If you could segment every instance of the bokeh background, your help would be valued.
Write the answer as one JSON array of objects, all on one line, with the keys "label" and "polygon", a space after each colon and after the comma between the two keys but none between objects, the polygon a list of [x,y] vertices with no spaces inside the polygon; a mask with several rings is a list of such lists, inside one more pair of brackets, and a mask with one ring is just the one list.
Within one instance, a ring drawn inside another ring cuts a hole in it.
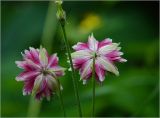
[{"label": "bokeh background", "polygon": [[[96,39],[100,41],[107,37],[112,38],[114,42],[121,42],[122,51],[124,52],[124,56],[129,62],[122,64],[115,64],[118,66],[121,76],[117,77],[110,73],[107,75],[103,84],[96,84],[96,116],[128,116],[159,117],[159,58],[159,15],[158,13],[159,5],[158,1],[143,2],[115,1],[87,1],[89,2],[81,1],[77,2],[71,1],[65,1],[63,5],[67,15],[67,20],[66,29],[69,42],[71,46],[78,42],[86,42],[89,34],[93,32]],[[22,94],[23,82],[15,82],[15,77],[22,71],[15,66],[15,60],[22,60],[21,52],[30,47],[38,48],[42,44],[48,50],[50,54],[57,52],[60,59],[60,66],[70,67],[67,63],[65,47],[63,41],[63,37],[60,26],[56,18],[56,8],[54,3],[40,1],[34,2],[30,1],[22,2],[9,2],[1,1],[1,49],[2,53],[1,62],[1,89],[2,87],[1,96],[1,115],[9,117],[27,116],[30,96],[23,96]],[[68,116],[77,116],[77,110],[75,105],[76,101],[75,100],[70,72],[66,72],[66,75],[60,79],[64,89],[63,92],[64,102]],[[92,91],[91,82],[84,86],[79,80],[78,72],[76,72],[79,91],[83,114],[83,116],[91,116],[92,98]],[[40,116],[64,116],[60,106],[58,97],[55,95],[50,102],[44,99],[42,102]]]}]

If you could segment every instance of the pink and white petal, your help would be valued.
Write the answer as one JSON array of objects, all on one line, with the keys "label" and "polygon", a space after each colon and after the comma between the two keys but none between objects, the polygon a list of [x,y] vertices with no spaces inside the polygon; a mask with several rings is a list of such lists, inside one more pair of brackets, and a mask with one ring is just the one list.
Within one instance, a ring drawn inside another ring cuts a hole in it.
[{"label": "pink and white petal", "polygon": [[25,70],[26,71],[33,71],[37,69],[35,68],[31,65],[28,64],[27,61],[15,61],[16,65],[20,68]]},{"label": "pink and white petal", "polygon": [[28,59],[32,59],[32,55],[31,55],[29,50],[25,50],[24,53],[25,54],[21,54],[24,56],[24,60],[26,57]]},{"label": "pink and white petal", "polygon": [[127,60],[119,56],[115,57],[117,56],[113,57],[108,57],[104,56],[107,58],[112,61],[122,62],[122,63],[127,61]]},{"label": "pink and white petal", "polygon": [[122,57],[108,57],[108,60],[113,61],[117,61]]},{"label": "pink and white petal", "polygon": [[91,58],[85,57],[87,58],[84,57],[82,58],[77,58],[73,59],[73,64],[75,69],[80,69],[83,63],[84,63],[90,59]]},{"label": "pink and white petal", "polygon": [[57,54],[54,54],[50,56],[48,62],[48,67],[47,65],[48,68],[54,66],[56,66],[58,63],[58,59]]},{"label": "pink and white petal", "polygon": [[91,58],[92,56],[91,51],[87,50],[78,50],[80,51],[73,52],[71,55],[72,59],[77,58],[83,58],[81,57],[86,58]]},{"label": "pink and white petal", "polygon": [[119,74],[118,70],[111,61],[106,58],[102,56],[97,58],[98,63],[102,66],[104,70],[111,72],[118,76]]},{"label": "pink and white petal", "polygon": [[80,68],[81,79],[79,80],[84,79],[88,76],[88,75],[92,73],[92,69],[91,69],[93,62],[93,60],[91,59],[87,61],[83,64],[81,70]]},{"label": "pink and white petal", "polygon": [[57,77],[62,76],[65,74],[65,70],[67,69],[60,66],[55,66],[53,67],[48,69],[48,71],[52,73],[53,75]]},{"label": "pink and white petal", "polygon": [[105,55],[115,50],[119,49],[118,45],[119,47],[119,44],[117,43],[112,43],[112,44],[104,46],[98,49],[100,50],[98,51],[101,55]]},{"label": "pink and white petal", "polygon": [[17,66],[18,67],[22,69],[28,70],[32,70],[31,69],[27,67],[27,65],[26,61],[15,61],[15,62]]},{"label": "pink and white petal", "polygon": [[127,60],[123,58],[118,59],[118,61],[122,63],[124,62],[127,62]]},{"label": "pink and white petal", "polygon": [[32,79],[40,74],[40,72],[34,71],[25,71],[21,73],[16,77],[17,82],[18,81],[24,81]]},{"label": "pink and white petal", "polygon": [[39,100],[41,100],[45,97],[48,99],[46,100],[50,100],[51,94],[52,96],[52,92],[46,85],[45,89],[44,89],[41,91],[37,93],[36,94],[35,98]]},{"label": "pink and white petal", "polygon": [[34,95],[38,92],[44,89],[46,85],[45,78],[46,77],[42,75],[44,74],[39,74],[41,75],[37,76],[34,82],[34,86],[32,91]]},{"label": "pink and white petal", "polygon": [[56,91],[58,89],[59,85],[57,79],[52,76],[48,75],[46,77],[47,85],[52,91]]},{"label": "pink and white petal", "polygon": [[28,49],[30,49],[30,53],[32,58],[32,61],[37,64],[40,64],[39,56],[39,52],[35,49],[31,47]]},{"label": "pink and white petal", "polygon": [[101,66],[98,61],[96,61],[95,66],[95,71],[99,81],[103,82],[105,78],[105,71]]},{"label": "pink and white petal", "polygon": [[88,45],[89,49],[93,51],[97,51],[98,47],[98,41],[94,38],[93,33],[90,37],[89,35],[88,41]]},{"label": "pink and white petal", "polygon": [[123,53],[119,51],[115,50],[113,51],[112,51],[104,56],[108,57],[112,57],[111,58],[123,55]]},{"label": "pink and white petal", "polygon": [[48,56],[47,52],[45,48],[40,47],[39,55],[40,63],[42,66],[42,67],[46,67],[48,64]]},{"label": "pink and white petal", "polygon": [[36,93],[35,94],[35,98],[38,100],[42,100],[43,98],[44,96],[45,98],[45,89],[44,89]]},{"label": "pink and white petal", "polygon": [[73,49],[77,51],[80,50],[89,50],[89,48],[87,44],[85,43],[78,42],[77,44],[72,47]]},{"label": "pink and white petal", "polygon": [[98,43],[98,48],[100,48],[107,45],[112,44],[112,39],[108,38],[107,38],[102,41]]},{"label": "pink and white petal", "polygon": [[47,79],[45,75],[41,83],[39,88],[36,92],[36,99],[37,99],[41,100],[44,96],[45,97],[49,100],[52,93],[52,90],[48,87],[47,80]]},{"label": "pink and white petal", "polygon": [[40,65],[39,65],[35,63],[31,60],[29,59],[25,59],[26,62],[28,66],[35,69],[36,70],[40,70],[41,69]]},{"label": "pink and white petal", "polygon": [[32,80],[26,81],[24,82],[23,95],[30,95],[32,91],[34,84],[35,79],[30,79]]},{"label": "pink and white petal", "polygon": [[49,102],[51,96],[53,92],[52,90],[47,87],[46,88],[44,94],[45,92],[45,96]]},{"label": "pink and white petal", "polygon": [[[90,70],[87,75],[83,78],[83,81],[86,80],[86,83],[92,76],[92,71]],[[82,78],[81,79],[82,81]]]}]

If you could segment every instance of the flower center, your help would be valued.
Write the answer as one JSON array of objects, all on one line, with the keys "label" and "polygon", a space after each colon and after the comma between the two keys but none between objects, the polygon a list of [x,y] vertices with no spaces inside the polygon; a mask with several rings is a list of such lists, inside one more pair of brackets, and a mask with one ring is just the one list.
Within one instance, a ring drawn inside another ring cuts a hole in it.
[{"label": "flower center", "polygon": [[100,54],[98,52],[94,52],[93,54],[93,58],[101,57],[100,56]]},{"label": "flower center", "polygon": [[41,72],[44,76],[45,75],[49,74],[48,69],[43,67],[42,66]]}]

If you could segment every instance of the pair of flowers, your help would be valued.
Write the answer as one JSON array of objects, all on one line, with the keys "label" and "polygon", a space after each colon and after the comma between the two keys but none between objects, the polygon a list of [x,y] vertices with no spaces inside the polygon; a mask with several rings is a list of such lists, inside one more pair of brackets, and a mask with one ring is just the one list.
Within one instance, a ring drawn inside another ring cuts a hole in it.
[{"label": "pair of flowers", "polygon": [[[58,81],[58,77],[63,76],[64,76],[65,72],[65,68],[62,67],[58,65],[58,59],[57,54],[53,54],[50,57],[45,48],[40,47],[40,49],[36,49],[30,47],[29,50],[25,50],[23,55],[22,53],[23,59],[23,61],[16,61],[16,63],[18,67],[23,69],[24,71],[17,76],[16,79],[18,81],[22,81],[24,82],[23,95],[28,95],[32,93],[32,94],[36,96],[34,97],[39,100],[45,97],[48,99],[50,98],[52,94],[56,92],[59,86],[60,87],[61,86]],[[118,70],[114,64],[114,62],[124,62],[128,61],[124,59],[120,56],[124,53],[120,52],[121,46],[120,48],[118,43],[113,43],[111,39],[107,38],[100,42],[97,41],[92,34],[88,39],[88,43],[82,43],[80,42],[73,46],[73,49],[76,51],[71,54],[74,68],[79,71],[80,74],[84,84],[91,78],[93,70],[93,65],[95,69],[95,76],[97,81],[102,82],[103,82],[105,78],[105,74],[107,71],[110,72],[114,73],[115,75],[119,75],[119,74]],[[95,60],[94,66],[93,64],[93,60]]]}]

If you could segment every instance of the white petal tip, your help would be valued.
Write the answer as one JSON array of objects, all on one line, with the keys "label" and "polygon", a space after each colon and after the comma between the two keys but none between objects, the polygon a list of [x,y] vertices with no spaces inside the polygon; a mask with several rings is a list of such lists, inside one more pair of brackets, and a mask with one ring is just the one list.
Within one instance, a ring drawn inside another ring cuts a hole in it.
[{"label": "white petal tip", "polygon": [[115,73],[116,76],[119,76],[119,73]]},{"label": "white petal tip", "polygon": [[103,82],[105,78],[100,78],[99,81],[102,82]]},{"label": "white petal tip", "polygon": [[52,97],[48,96],[46,97],[47,101],[50,101],[52,99],[50,98]]},{"label": "white petal tip", "polygon": [[70,61],[68,59],[67,62],[68,63],[70,64]]},{"label": "white petal tip", "polygon": [[112,43],[112,39],[111,38],[107,38],[108,41],[109,39]]},{"label": "white petal tip", "polygon": [[61,92],[63,89],[62,84],[60,87]]},{"label": "white petal tip", "polygon": [[27,95],[26,92],[23,92],[23,96],[26,96]]},{"label": "white petal tip", "polygon": [[33,47],[29,47],[30,50],[34,50],[34,48]]},{"label": "white petal tip", "polygon": [[83,80],[83,85],[86,85],[87,81],[88,80]]},{"label": "white petal tip", "polygon": [[72,46],[73,49],[77,48],[76,47],[76,45]]},{"label": "white petal tip", "polygon": [[72,71],[70,67],[68,70],[68,71]]},{"label": "white petal tip", "polygon": [[91,36],[93,37],[94,36],[92,31]]},{"label": "white petal tip", "polygon": [[15,61],[15,65],[16,63],[18,66],[19,62],[20,61]]},{"label": "white petal tip", "polygon": [[23,96],[30,95],[32,93],[30,92],[26,92],[24,89],[23,92]]},{"label": "white petal tip", "polygon": [[16,77],[15,80],[18,81],[23,81],[19,78],[21,77]]},{"label": "white petal tip", "polygon": [[127,62],[127,60],[125,59],[121,59],[120,62]]}]

